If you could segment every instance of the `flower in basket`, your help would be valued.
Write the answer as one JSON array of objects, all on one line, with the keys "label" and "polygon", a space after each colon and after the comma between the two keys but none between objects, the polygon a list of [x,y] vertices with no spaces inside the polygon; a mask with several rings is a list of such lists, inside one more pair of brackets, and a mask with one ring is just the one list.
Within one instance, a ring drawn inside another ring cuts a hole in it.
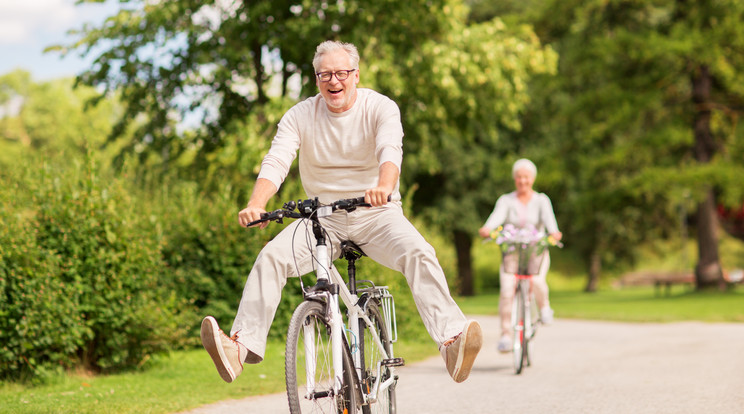
[{"label": "flower in basket", "polygon": [[540,231],[534,226],[530,225],[522,227],[518,227],[511,224],[507,224],[495,230],[491,235],[491,239],[496,243],[500,245],[503,256],[503,264],[505,271],[510,273],[531,274],[536,274],[541,264],[548,247],[552,245],[558,245],[558,241],[551,236],[546,235],[544,231]]},{"label": "flower in basket", "polygon": [[508,252],[513,251],[520,247],[524,249],[528,246],[540,247],[540,250],[548,246],[548,241],[546,238],[545,233],[530,225],[522,227],[518,227],[511,224],[507,224],[498,228],[491,234],[491,238],[500,245],[503,252]]}]

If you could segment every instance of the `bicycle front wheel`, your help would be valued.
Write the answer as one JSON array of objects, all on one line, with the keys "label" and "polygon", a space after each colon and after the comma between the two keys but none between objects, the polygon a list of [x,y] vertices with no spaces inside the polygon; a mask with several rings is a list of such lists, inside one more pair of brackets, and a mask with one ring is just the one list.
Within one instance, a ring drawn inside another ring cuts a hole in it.
[{"label": "bicycle front wheel", "polygon": [[525,330],[526,325],[525,316],[526,301],[521,282],[518,283],[513,302],[512,316],[513,334],[513,361],[516,374],[520,374],[523,368],[527,350],[527,336]]},{"label": "bicycle front wheel", "polygon": [[341,388],[338,393],[334,392],[334,374],[330,324],[325,319],[325,304],[306,300],[297,307],[290,322],[285,353],[285,371],[288,400],[291,414],[312,413],[357,413],[358,403],[355,376],[347,347],[342,347],[343,357],[343,375]]},{"label": "bicycle front wheel", "polygon": [[[360,349],[362,364],[362,379],[363,391],[369,394],[376,385],[378,389],[376,400],[362,407],[364,414],[394,414],[396,410],[395,381],[391,384],[383,385],[390,379],[392,374],[390,368],[382,365],[384,356],[371,331],[376,332],[384,349],[388,356],[392,356],[392,341],[385,322],[380,310],[380,304],[377,299],[371,299],[367,305],[366,315],[370,319],[371,325],[366,323],[363,319],[359,319],[360,327]],[[384,385],[388,387],[381,390],[378,388]]]}]

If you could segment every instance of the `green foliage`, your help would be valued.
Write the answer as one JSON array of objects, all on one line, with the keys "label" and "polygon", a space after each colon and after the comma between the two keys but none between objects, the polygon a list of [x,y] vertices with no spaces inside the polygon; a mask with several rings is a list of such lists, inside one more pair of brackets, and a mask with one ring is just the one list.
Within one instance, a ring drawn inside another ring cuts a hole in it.
[{"label": "green foliage", "polygon": [[0,355],[0,377],[44,377],[46,371],[83,365],[87,369],[107,371],[142,365],[153,354],[177,347],[184,334],[189,311],[182,299],[175,295],[160,257],[160,240],[143,217],[142,205],[135,202],[125,182],[107,177],[91,157],[83,164],[74,159],[71,166],[30,156],[25,160],[38,166],[22,173],[20,168],[12,169],[2,176],[3,200],[14,200],[2,206],[3,227],[0,283],[3,298],[0,302],[0,335],[3,345]]},{"label": "green foliage", "polygon": [[[229,187],[213,193],[203,193],[195,183],[177,182],[158,193],[159,204],[163,207],[156,214],[162,224],[164,242],[162,253],[163,259],[173,275],[177,296],[186,298],[198,308],[202,316],[213,315],[227,331],[235,315],[247,276],[258,253],[265,243],[279,231],[279,226],[271,226],[265,230],[245,229],[238,224],[237,217],[238,208],[231,196],[233,192]],[[283,336],[290,319],[278,316],[279,323],[272,332],[273,337]],[[198,320],[190,326],[191,336],[198,337]],[[286,308],[297,303],[296,299],[287,303]],[[286,313],[283,308],[278,314]],[[288,290],[285,295],[293,295]]]},{"label": "green foliage", "polygon": [[[73,81],[69,79],[60,79],[47,82],[34,83],[27,72],[19,70],[0,76],[0,165],[11,165],[30,150],[51,156],[64,152],[71,156],[83,156],[89,148],[95,148],[101,146],[110,132],[117,112],[118,101],[113,98],[102,101],[95,105],[86,106],[89,99],[97,95],[93,88],[81,87],[73,90]],[[108,152],[117,151],[116,145],[103,151]]]},{"label": "green foliage", "polygon": [[[198,157],[205,157],[223,145],[227,128],[236,121],[242,122],[252,113],[273,100],[290,97],[306,96],[316,93],[311,62],[315,46],[325,39],[337,39],[359,43],[360,47],[380,43],[395,50],[410,50],[409,42],[419,42],[440,31],[444,15],[441,10],[448,0],[416,0],[405,2],[380,1],[374,2],[356,1],[330,2],[313,0],[302,2],[268,0],[236,2],[174,0],[166,2],[148,2],[140,0],[123,3],[119,12],[99,27],[86,26],[75,32],[79,36],[74,44],[53,46],[48,49],[66,54],[77,49],[94,56],[94,65],[78,77],[79,84],[101,87],[102,96],[113,91],[120,91],[126,110],[110,136],[115,137],[135,126],[134,136],[125,150],[129,152],[145,149],[138,153],[145,159],[149,153],[159,154],[169,160],[198,146]],[[192,134],[180,134],[175,125],[186,117],[200,124]]]},{"label": "green foliage", "polygon": [[[736,30],[744,12],[741,3],[726,0],[706,2],[650,1],[547,1],[538,9],[522,17],[534,26],[541,39],[555,49],[560,56],[557,77],[537,77],[530,90],[533,100],[523,118],[526,127],[522,134],[507,136],[508,141],[527,136],[535,138],[519,145],[521,153],[533,159],[541,171],[536,185],[550,194],[568,246],[580,253],[587,265],[597,256],[606,267],[634,260],[636,247],[647,240],[666,237],[677,232],[682,214],[685,221],[706,194],[703,190],[712,187],[728,206],[742,205],[741,186],[732,183],[732,175],[742,176],[741,128],[737,124],[742,100],[741,81],[732,81],[740,76],[744,63],[739,53],[728,53],[742,43],[741,31]],[[692,125],[695,114],[702,109],[712,109],[711,131],[718,153],[706,165],[697,161]],[[712,101],[702,105],[693,104],[691,79],[700,65],[708,65],[713,76]]]},{"label": "green foliage", "polygon": [[[540,74],[551,73],[555,70],[557,55],[551,50],[542,46],[530,27],[525,25],[508,27],[499,19],[471,25],[466,24],[466,9],[457,2],[450,2],[446,23],[447,31],[433,36],[406,54],[382,56],[383,62],[369,61],[369,69],[363,80],[374,84],[400,104],[406,133],[403,178],[407,186],[418,185],[414,200],[416,212],[446,231],[461,230],[470,233],[482,222],[486,209],[491,207],[501,188],[494,190],[501,178],[494,173],[506,148],[501,139],[504,130],[521,130],[519,115],[530,101],[527,86],[532,77]],[[403,68],[391,77],[387,67]],[[478,206],[474,210],[462,206]]]}]

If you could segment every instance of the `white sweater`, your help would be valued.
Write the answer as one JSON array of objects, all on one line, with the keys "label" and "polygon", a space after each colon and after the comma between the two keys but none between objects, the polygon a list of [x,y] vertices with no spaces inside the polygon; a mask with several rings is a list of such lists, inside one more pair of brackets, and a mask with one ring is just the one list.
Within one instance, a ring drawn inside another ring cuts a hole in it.
[{"label": "white sweater", "polygon": [[[287,111],[279,123],[278,130],[268,153],[264,158],[258,178],[269,179],[278,189],[282,184],[299,149],[299,168],[301,181],[308,197],[318,197],[321,202],[328,203],[339,199],[363,196],[366,190],[377,185],[380,165],[389,161],[401,169],[403,132],[399,108],[395,102],[381,94],[369,89],[359,88],[357,92],[357,98],[352,108],[342,113],[334,113],[328,110],[325,102],[320,94],[300,102]],[[392,200],[400,200],[399,183],[397,183],[392,196]]]},{"label": "white sweater", "polygon": [[559,231],[559,230],[550,199],[543,193],[534,192],[530,200],[526,205],[519,201],[516,191],[502,195],[497,201],[493,211],[483,226],[492,230],[501,225],[507,224],[511,224],[518,227],[523,227],[527,225],[532,225],[540,231],[547,230],[548,235]]}]

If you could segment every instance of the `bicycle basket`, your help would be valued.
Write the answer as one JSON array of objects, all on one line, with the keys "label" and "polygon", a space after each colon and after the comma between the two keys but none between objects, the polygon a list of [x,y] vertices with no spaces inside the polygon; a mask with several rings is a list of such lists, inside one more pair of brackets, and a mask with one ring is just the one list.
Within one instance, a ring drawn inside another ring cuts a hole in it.
[{"label": "bicycle basket", "polygon": [[510,248],[503,252],[502,261],[503,268],[506,273],[525,275],[537,275],[547,252],[547,249],[532,243],[521,243],[510,246]]}]

